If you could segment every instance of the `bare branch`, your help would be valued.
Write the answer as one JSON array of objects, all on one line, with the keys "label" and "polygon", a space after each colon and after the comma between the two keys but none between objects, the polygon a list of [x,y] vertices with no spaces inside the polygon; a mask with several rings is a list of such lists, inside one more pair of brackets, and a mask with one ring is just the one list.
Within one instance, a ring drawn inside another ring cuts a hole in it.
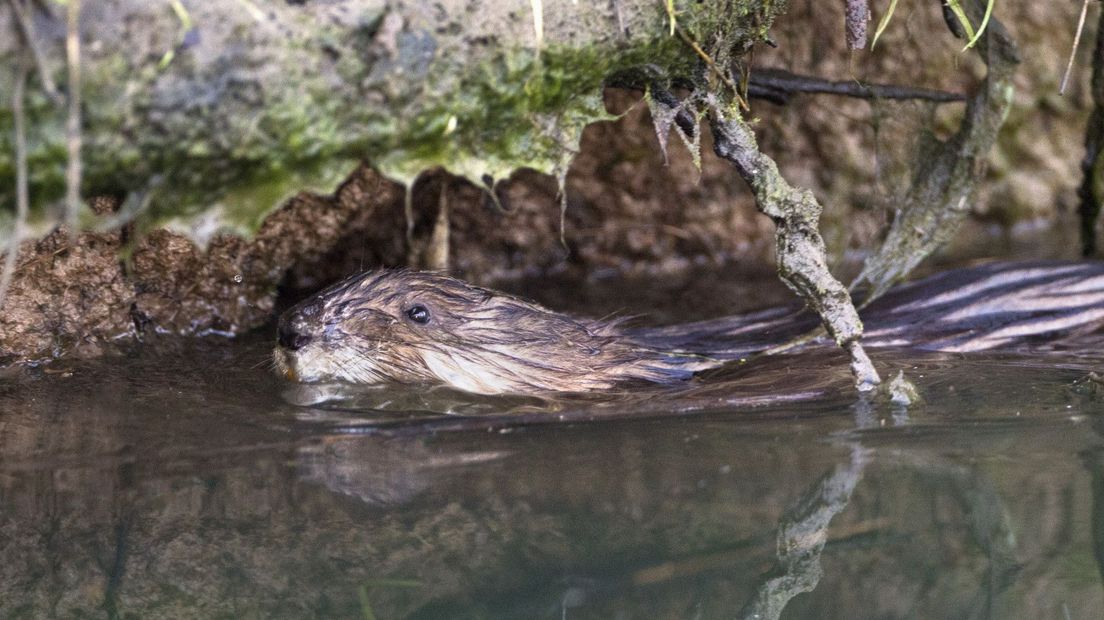
[{"label": "bare branch", "polygon": [[60,107],[63,102],[54,82],[52,74],[47,65],[45,57],[37,43],[33,23],[22,4],[21,0],[8,0],[19,27],[22,36],[27,47],[30,51],[42,84],[43,90],[52,102]]},{"label": "bare branch", "polygon": [[16,263],[29,209],[28,175],[24,101],[27,70],[23,63],[19,63],[14,82],[12,98],[12,108],[14,120],[15,159],[16,169],[16,214],[0,280],[0,307],[2,307],[16,268]]},{"label": "bare branch", "polygon": [[818,222],[822,208],[810,191],[791,186],[782,176],[775,162],[759,150],[753,132],[737,110],[728,111],[711,95],[707,101],[716,154],[733,165],[755,194],[758,209],[773,220],[776,226],[776,241],[779,274],[783,281],[817,313],[830,336],[850,354],[852,372],[858,391],[874,390],[882,380],[860,344],[863,327],[848,291],[828,270],[824,242],[818,230]]},{"label": "bare branch", "polygon": [[965,95],[938,90],[888,84],[865,84],[852,80],[835,81],[795,74],[783,70],[767,69],[758,69],[751,74],[749,85],[749,96],[766,99],[784,104],[793,93],[828,94],[867,99],[906,99],[931,101],[939,103],[966,101]]}]

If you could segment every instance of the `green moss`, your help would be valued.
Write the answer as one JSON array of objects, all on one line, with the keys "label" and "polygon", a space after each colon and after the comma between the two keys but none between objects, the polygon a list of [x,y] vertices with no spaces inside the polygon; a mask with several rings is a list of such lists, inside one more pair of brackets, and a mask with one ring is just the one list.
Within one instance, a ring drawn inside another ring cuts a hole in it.
[{"label": "green moss", "polygon": [[602,105],[601,85],[612,63],[578,51],[546,49],[539,56],[531,50],[521,50],[509,57],[499,58],[476,68],[462,80],[462,86],[456,96],[431,102],[420,112],[397,127],[381,150],[385,154],[375,161],[385,173],[408,181],[426,168],[441,166],[478,182],[485,175],[500,179],[521,166],[551,173],[560,170],[577,146],[582,129],[589,123],[611,118]]},{"label": "green moss", "polygon": [[[440,33],[402,32],[394,59],[381,62],[375,37],[382,19],[366,17],[362,28],[322,27],[271,52],[280,74],[276,83],[262,75],[228,95],[222,72],[218,80],[202,77],[202,60],[183,49],[166,68],[157,67],[158,58],[128,59],[124,49],[86,62],[84,194],[144,192],[149,194],[148,225],[190,219],[218,206],[223,225],[248,234],[268,212],[297,190],[308,188],[331,189],[356,160],[367,159],[387,175],[408,183],[425,169],[440,166],[479,183],[488,176],[499,180],[522,166],[562,177],[578,145],[582,130],[589,123],[610,119],[600,98],[604,80],[613,73],[647,65],[650,78],[696,76],[701,60],[679,37],[668,34],[663,4],[642,8],[632,37],[611,35],[583,45],[567,45],[570,35],[546,36],[544,47],[487,47],[461,54],[438,48]],[[726,3],[678,2],[678,24],[721,63],[746,49],[752,40],[760,39],[785,3],[768,0],[731,0]],[[62,197],[66,152],[63,114],[39,95],[30,103],[32,194],[38,209]],[[0,199],[6,206],[14,200],[10,111],[0,106]],[[321,76],[317,62],[330,49],[340,49],[329,76]]]}]

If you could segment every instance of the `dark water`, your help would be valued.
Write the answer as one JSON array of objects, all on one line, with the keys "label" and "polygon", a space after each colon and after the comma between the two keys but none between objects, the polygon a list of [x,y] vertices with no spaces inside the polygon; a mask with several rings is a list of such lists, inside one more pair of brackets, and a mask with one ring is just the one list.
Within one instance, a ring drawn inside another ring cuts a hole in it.
[{"label": "dark water", "polygon": [[[369,392],[332,397],[315,406],[294,405],[327,395],[287,392],[264,365],[266,341],[254,339],[156,346],[122,357],[9,374],[0,385],[0,617],[335,618],[738,618],[1026,618],[1097,618],[1104,607],[1104,386],[1085,378],[1099,360],[1067,354],[1042,360],[1016,354],[957,356],[880,351],[882,367],[903,368],[920,387],[926,402],[906,410],[886,403],[856,403],[838,354],[814,351],[750,364],[676,391],[635,391],[612,399],[578,398],[550,404],[521,399],[476,401],[442,393]],[[458,410],[468,416],[433,414],[433,408]]]},{"label": "dark water", "polygon": [[11,373],[0,380],[0,617],[418,618],[1096,618],[1104,608],[1104,386],[1086,378],[1101,360],[1069,354],[1041,359],[1011,354],[966,357],[881,351],[875,355],[882,368],[905,369],[926,400],[910,409],[855,401],[841,356],[832,351],[808,352],[740,366],[679,390],[635,390],[612,399],[470,401],[439,392],[289,393],[264,365],[266,341],[255,338],[149,347],[127,356]]}]

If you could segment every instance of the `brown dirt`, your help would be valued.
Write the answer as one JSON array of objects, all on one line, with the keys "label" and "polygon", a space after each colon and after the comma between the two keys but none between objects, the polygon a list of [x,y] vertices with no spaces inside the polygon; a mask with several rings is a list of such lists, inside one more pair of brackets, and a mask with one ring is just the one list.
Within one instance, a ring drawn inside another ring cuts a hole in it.
[{"label": "brown dirt", "polygon": [[[277,286],[291,266],[317,258],[354,224],[362,228],[381,205],[401,204],[401,187],[362,167],[331,197],[300,193],[267,219],[256,237],[249,242],[234,236],[217,236],[204,251],[185,238],[162,229],[146,235],[131,248],[124,242],[124,232],[84,232],[71,241],[67,232],[59,229],[41,240],[22,244],[16,275],[0,310],[0,363],[39,359],[65,354],[87,355],[100,353],[108,343],[151,333],[198,334],[210,332],[235,333],[261,324],[270,318]],[[123,259],[130,248],[130,258]]]},{"label": "brown dirt", "polygon": [[[607,108],[623,115],[616,121],[595,124],[585,129],[580,150],[568,175],[568,204],[561,243],[561,204],[555,179],[524,169],[497,185],[498,206],[483,189],[441,171],[426,173],[414,184],[414,248],[424,249],[436,220],[441,189],[444,184],[451,215],[451,266],[454,273],[474,281],[492,283],[519,277],[565,272],[577,276],[597,272],[632,274],[674,274],[692,265],[720,265],[737,261],[761,263],[772,256],[773,229],[768,219],[758,214],[743,182],[730,172],[729,165],[714,156],[708,134],[703,136],[702,173],[695,168],[689,152],[673,139],[667,164],[659,150],[649,114],[638,93],[607,90]],[[348,235],[320,260],[297,266],[289,283],[293,288],[308,288],[367,267],[404,263],[402,250],[383,254],[359,234]],[[400,202],[379,211],[371,226],[378,239],[403,239],[405,223]],[[424,256],[415,251],[408,264],[424,267]]]},{"label": "brown dirt", "polygon": [[[932,132],[943,137],[957,126],[963,105],[941,106],[934,129],[924,127],[930,110],[918,103],[876,103],[827,96],[798,96],[783,108],[760,102],[753,105],[762,122],[757,129],[764,151],[775,157],[788,180],[812,189],[826,207],[822,227],[831,250],[837,257],[847,249],[870,248],[876,241],[911,177],[910,165],[917,136]],[[1092,15],[1082,44],[1070,89],[1064,97],[1057,93],[1076,25],[1081,3],[999,3],[996,12],[1019,46],[1023,61],[1017,73],[1015,103],[990,159],[990,166],[974,207],[975,218],[1007,226],[1036,219],[1053,221],[1075,207],[1084,129],[1091,103],[1087,87],[1091,59]],[[829,79],[894,83],[971,93],[985,71],[973,52],[959,53],[965,42],[951,37],[935,1],[900,6],[874,51],[847,52],[843,35],[843,3],[792,0],[786,17],[777,21],[773,34],[779,49],[759,49],[754,66],[779,68]],[[872,3],[875,22],[887,3]]]}]

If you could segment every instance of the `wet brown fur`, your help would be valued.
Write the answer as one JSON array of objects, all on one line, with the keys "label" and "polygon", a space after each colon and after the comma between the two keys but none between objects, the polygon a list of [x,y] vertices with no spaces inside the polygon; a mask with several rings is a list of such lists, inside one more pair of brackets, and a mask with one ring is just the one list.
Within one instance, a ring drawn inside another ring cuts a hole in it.
[{"label": "wet brown fur", "polygon": [[[663,382],[687,378],[695,371],[715,364],[703,358],[661,351],[643,345],[623,331],[619,321],[599,321],[568,316],[511,296],[476,287],[442,274],[401,270],[384,270],[351,277],[288,311],[281,320],[286,328],[309,337],[309,343],[295,351],[279,346],[275,353],[277,367],[291,378],[304,381],[341,381],[367,384],[384,382],[442,384],[477,393],[522,393],[608,389],[625,381]],[[427,308],[431,317],[427,324],[416,323],[406,314],[415,304]]]}]

